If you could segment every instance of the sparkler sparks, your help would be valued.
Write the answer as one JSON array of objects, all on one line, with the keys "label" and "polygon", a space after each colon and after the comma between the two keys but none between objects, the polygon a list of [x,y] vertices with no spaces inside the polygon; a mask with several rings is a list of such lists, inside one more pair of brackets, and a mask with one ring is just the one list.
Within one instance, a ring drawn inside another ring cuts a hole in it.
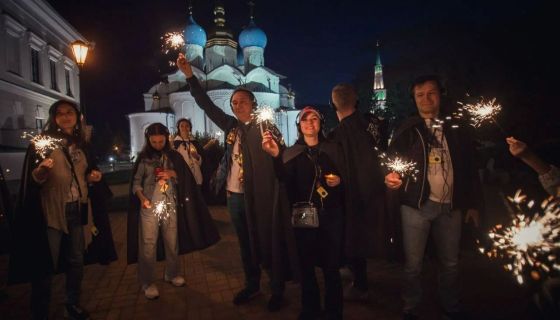
[{"label": "sparkler sparks", "polygon": [[504,228],[502,225],[497,225],[489,232],[489,236],[492,241],[492,247],[488,250],[479,247],[480,252],[491,258],[505,258],[511,261],[503,266],[508,271],[512,272],[519,284],[524,284],[524,275],[529,274],[534,280],[539,280],[542,274],[548,274],[552,270],[560,271],[559,259],[557,254],[560,249],[560,199],[549,198],[540,205],[542,212],[529,212],[533,207],[533,200],[526,203],[526,197],[519,189],[513,197],[508,197],[509,201],[515,205],[517,212],[510,226]]},{"label": "sparkler sparks", "polygon": [[[398,173],[402,177],[407,176],[411,177],[415,182],[419,171],[417,168],[417,163],[413,161],[408,161],[404,159],[397,156],[390,157],[385,153],[379,153],[380,163],[383,167],[384,166],[390,170],[390,171]],[[376,147],[375,150],[379,151]]]},{"label": "sparkler sparks", "polygon": [[264,133],[264,129],[263,127],[269,124],[274,124],[275,122],[275,113],[273,108],[269,106],[265,105],[261,107],[260,107],[255,111],[254,111],[253,115],[256,121],[256,123],[260,125],[261,133],[262,134]]},{"label": "sparkler sparks", "polygon": [[168,32],[162,37],[160,38],[165,42],[162,44],[162,48],[165,54],[169,53],[169,51],[174,50],[180,50],[185,44],[185,40],[183,34],[180,32]]},{"label": "sparkler sparks", "polygon": [[154,214],[157,218],[160,224],[165,221],[170,217],[170,214],[174,212],[174,209],[171,202],[170,202],[166,199],[154,202],[153,207],[153,212]]},{"label": "sparkler sparks", "polygon": [[31,143],[34,147],[36,151],[38,156],[42,159],[47,158],[50,153],[61,146],[62,139],[58,139],[54,138],[44,135],[34,135],[31,133],[23,132],[22,138],[28,138]]},{"label": "sparkler sparks", "polygon": [[496,121],[495,118],[501,110],[501,105],[497,103],[495,98],[488,100],[482,97],[479,102],[473,104],[457,102],[462,106],[456,116],[464,116],[463,110],[470,116],[471,124],[476,128],[480,127],[484,122],[489,121],[493,122],[499,126]]}]

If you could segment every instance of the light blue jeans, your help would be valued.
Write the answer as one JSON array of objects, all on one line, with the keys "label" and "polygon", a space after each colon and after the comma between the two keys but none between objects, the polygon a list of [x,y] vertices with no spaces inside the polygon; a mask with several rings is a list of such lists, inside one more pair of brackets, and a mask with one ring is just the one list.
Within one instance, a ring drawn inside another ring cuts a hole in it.
[{"label": "light blue jeans", "polygon": [[[178,253],[177,220],[177,215],[174,210],[167,219],[159,224],[158,218],[154,214],[152,209],[148,209],[142,208],[140,212],[139,239],[139,251],[138,276],[140,284],[147,287],[155,281],[154,273],[156,262],[156,254],[158,234],[161,230],[165,251],[165,258],[166,264],[165,271],[165,275],[169,280],[178,275],[179,264]],[[158,196],[161,192],[154,192],[154,196],[152,199],[152,203],[158,200],[162,200]],[[175,203],[171,195],[171,202]]]},{"label": "light blue jeans", "polygon": [[402,295],[404,302],[404,312],[415,313],[422,297],[421,280],[421,273],[425,250],[428,237],[431,231],[437,252],[439,267],[438,274],[439,296],[442,306],[446,312],[459,312],[458,264],[461,230],[461,212],[457,210],[451,210],[450,204],[442,204],[429,200],[419,210],[405,205],[401,206],[403,242],[405,258],[404,277],[404,283]]}]

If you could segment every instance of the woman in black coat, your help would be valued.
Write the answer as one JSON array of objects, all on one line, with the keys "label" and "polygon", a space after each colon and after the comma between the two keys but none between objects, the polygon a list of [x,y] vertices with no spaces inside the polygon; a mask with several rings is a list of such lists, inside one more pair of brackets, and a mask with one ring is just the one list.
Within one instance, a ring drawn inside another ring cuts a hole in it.
[{"label": "woman in black coat", "polygon": [[282,153],[272,134],[264,133],[262,145],[264,150],[274,157],[277,175],[284,185],[290,204],[311,205],[318,211],[318,226],[304,226],[292,215],[292,223],[299,261],[302,296],[302,310],[298,319],[317,319],[321,312],[320,294],[315,275],[315,266],[321,267],[325,278],[325,311],[327,319],[341,319],[343,306],[341,281],[339,271],[342,260],[343,230],[344,220],[343,213],[344,199],[339,169],[339,153],[336,145],[326,141],[322,132],[322,116],[314,107],[306,107],[300,112],[297,123],[299,135],[298,141]]}]

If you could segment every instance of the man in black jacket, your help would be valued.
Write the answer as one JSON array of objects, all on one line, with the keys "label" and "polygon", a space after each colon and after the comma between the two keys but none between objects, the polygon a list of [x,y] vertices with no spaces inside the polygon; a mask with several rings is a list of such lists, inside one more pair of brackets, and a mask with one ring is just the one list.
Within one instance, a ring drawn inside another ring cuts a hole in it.
[{"label": "man in black jacket", "polygon": [[437,76],[421,76],[413,82],[411,93],[420,115],[407,118],[394,135],[388,153],[416,162],[419,173],[416,179],[401,176],[393,171],[385,176],[385,183],[389,189],[400,189],[400,203],[405,261],[403,294],[405,319],[415,319],[422,295],[420,277],[427,239],[431,231],[436,247],[440,265],[438,281],[439,285],[440,300],[447,318],[454,319],[463,317],[459,306],[458,274],[458,258],[462,219],[461,212],[466,211],[465,222],[472,220],[477,227],[481,202],[480,187],[477,173],[474,166],[474,146],[467,125],[453,126],[438,119],[444,119],[441,101],[442,87]]},{"label": "man in black jacket", "polygon": [[191,67],[184,55],[180,54],[176,64],[184,74],[192,95],[198,105],[205,113],[226,134],[225,154],[216,173],[217,189],[226,188],[228,209],[238,237],[245,278],[245,288],[235,295],[233,303],[237,305],[246,303],[260,293],[261,266],[268,271],[271,282],[272,295],[268,304],[269,311],[278,311],[283,305],[284,281],[288,266],[282,234],[283,227],[278,204],[278,182],[275,175],[272,160],[268,154],[261,149],[262,137],[259,128],[252,119],[252,113],[257,104],[254,94],[247,89],[239,88],[234,91],[230,99],[230,105],[235,116],[230,116],[212,102],[194,75]]}]

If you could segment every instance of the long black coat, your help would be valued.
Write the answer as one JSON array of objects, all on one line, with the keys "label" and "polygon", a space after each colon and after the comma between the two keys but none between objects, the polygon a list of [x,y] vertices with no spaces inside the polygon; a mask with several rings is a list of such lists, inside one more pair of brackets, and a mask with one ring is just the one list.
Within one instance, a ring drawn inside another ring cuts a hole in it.
[{"label": "long black coat", "polygon": [[[8,283],[12,284],[26,282],[45,277],[54,273],[63,271],[65,267],[64,255],[60,254],[59,269],[55,271],[47,237],[47,226],[41,205],[40,194],[41,185],[37,184],[32,177],[31,172],[38,166],[39,160],[33,146],[29,146],[25,156],[19,193],[14,214],[10,219],[10,254]],[[108,222],[96,226],[100,233],[108,236],[111,232]],[[92,170],[94,161],[88,156],[88,169],[86,175]],[[64,233],[61,243],[62,248],[67,245],[67,238]],[[87,263],[94,263],[98,262],[96,257],[92,257]],[[86,155],[90,154],[86,149]],[[115,250],[111,245],[110,249]]]},{"label": "long black coat", "polygon": [[329,138],[341,145],[344,159],[344,165],[341,169],[345,188],[346,215],[345,224],[345,253],[347,257],[385,257],[390,247],[389,220],[384,208],[385,198],[385,188],[377,154],[374,148],[376,144],[372,136],[368,131],[369,122],[357,111],[343,119],[335,129],[329,134]]},{"label": "long black coat", "polygon": [[[204,249],[216,243],[220,240],[220,236],[194,178],[182,156],[174,150],[170,150],[167,154],[168,158],[172,163],[173,167],[177,174],[177,184],[176,188],[177,196],[177,223],[179,254],[184,254]],[[129,264],[138,262],[138,246],[139,228],[140,202],[138,198],[132,191],[132,180],[130,186],[130,202],[127,223],[127,260]],[[164,253],[160,232],[158,242],[158,260],[164,259]],[[136,173],[140,159],[140,157],[136,162],[133,170],[132,177]]]},{"label": "long black coat", "polygon": [[285,240],[285,225],[283,221],[280,208],[282,204],[279,198],[279,185],[274,172],[273,160],[262,148],[262,138],[259,127],[253,122],[248,125],[241,123],[234,117],[227,114],[212,102],[200,85],[195,76],[187,79],[191,89],[191,93],[199,106],[203,109],[206,115],[221,129],[227,134],[231,129],[238,127],[242,132],[242,143],[244,190],[245,207],[249,234],[252,257],[254,262],[263,266],[279,277],[284,277],[288,263]]}]

